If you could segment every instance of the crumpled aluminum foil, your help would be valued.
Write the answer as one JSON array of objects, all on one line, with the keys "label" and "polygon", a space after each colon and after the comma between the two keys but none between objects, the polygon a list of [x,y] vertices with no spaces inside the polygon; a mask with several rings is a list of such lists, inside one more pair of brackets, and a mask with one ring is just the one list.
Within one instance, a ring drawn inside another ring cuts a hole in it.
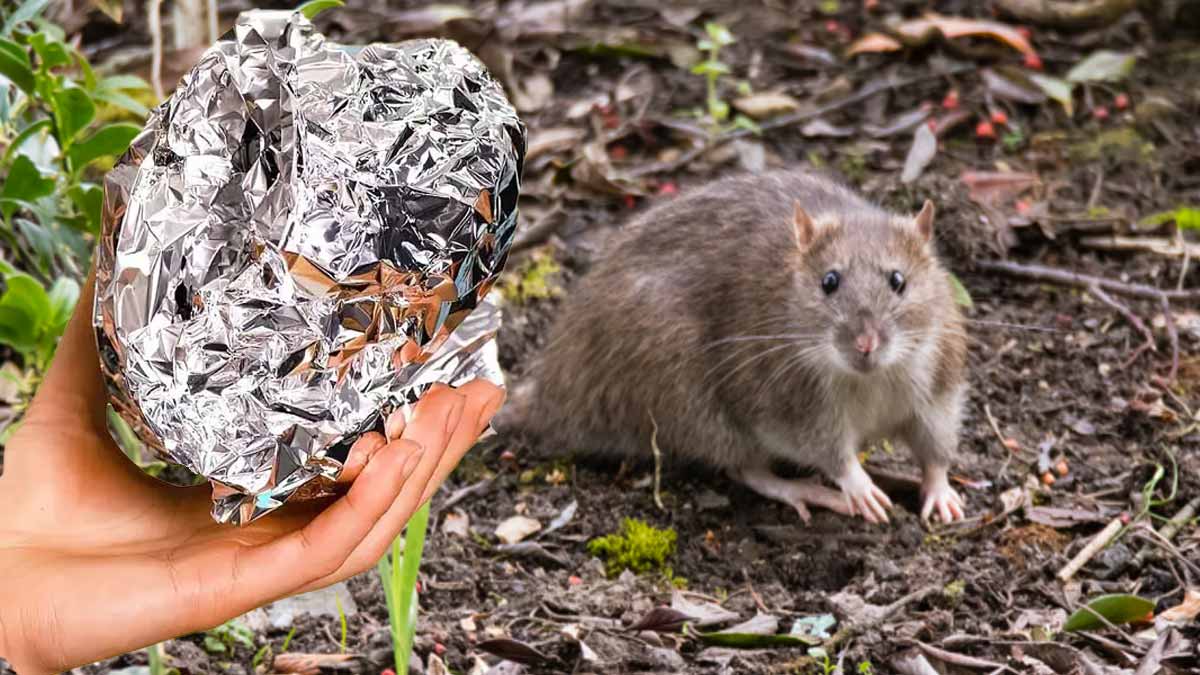
[{"label": "crumpled aluminum foil", "polygon": [[406,409],[434,382],[457,384],[478,376],[502,382],[494,341],[501,315],[489,292],[506,259],[515,229],[526,130],[498,84],[471,53],[449,40],[420,40],[353,48],[328,43],[301,14],[289,11],[249,11],[205,54],[160,107],[105,182],[104,230],[98,248],[94,318],[101,360],[114,407],[148,445],[164,458],[208,479],[214,484],[214,519],[243,524],[276,508],[297,491],[327,493],[355,439],[398,408]]}]

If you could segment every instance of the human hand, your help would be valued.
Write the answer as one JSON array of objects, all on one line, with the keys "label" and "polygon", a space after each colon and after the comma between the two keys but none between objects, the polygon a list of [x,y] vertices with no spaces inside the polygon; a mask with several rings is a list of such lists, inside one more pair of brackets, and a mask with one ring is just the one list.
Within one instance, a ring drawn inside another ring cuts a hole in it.
[{"label": "human hand", "polygon": [[388,439],[377,433],[366,434],[354,445],[341,479],[354,482],[343,496],[333,501],[296,502],[243,527],[218,525],[210,517],[211,495],[209,487],[172,487],[144,474],[127,459],[111,439],[106,426],[105,395],[89,320],[92,299],[90,290],[83,294],[50,368],[20,427],[6,447],[4,472],[0,479],[0,599],[0,652],[21,675],[56,672],[214,626],[271,601],[324,586],[372,568],[420,505],[433,494],[482,432],[503,401],[503,390],[479,380],[456,389],[437,386],[420,399],[407,426],[398,415],[388,421]]}]

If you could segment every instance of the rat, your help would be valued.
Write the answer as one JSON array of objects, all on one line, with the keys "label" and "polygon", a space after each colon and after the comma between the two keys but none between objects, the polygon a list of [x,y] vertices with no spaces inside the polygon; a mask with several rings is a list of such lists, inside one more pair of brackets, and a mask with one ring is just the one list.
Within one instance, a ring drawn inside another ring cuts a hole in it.
[{"label": "rat", "polygon": [[[811,505],[884,523],[893,503],[864,470],[856,454],[865,443],[882,438],[898,439],[909,447],[922,471],[922,519],[936,513],[945,523],[964,518],[964,502],[948,481],[947,472],[955,454],[966,393],[966,333],[949,274],[933,250],[934,205],[928,200],[916,216],[890,214],[834,180],[796,169],[722,178],[650,208],[624,227],[561,308],[544,348],[514,392],[514,401],[498,428],[523,432],[549,448],[650,455],[652,434],[662,452],[708,464],[764,496],[791,504],[808,523]],[[840,488],[837,492],[815,479],[783,479],[771,469],[777,460],[817,470]]]}]

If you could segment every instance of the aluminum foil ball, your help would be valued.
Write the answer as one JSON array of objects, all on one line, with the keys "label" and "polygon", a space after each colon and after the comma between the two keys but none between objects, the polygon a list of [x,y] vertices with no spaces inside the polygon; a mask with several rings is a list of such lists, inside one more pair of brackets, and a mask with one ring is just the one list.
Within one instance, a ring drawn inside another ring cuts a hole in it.
[{"label": "aluminum foil ball", "polygon": [[145,129],[106,180],[103,234],[98,247],[94,319],[102,363],[115,409],[160,456],[214,482],[214,519],[241,524],[268,512],[313,479],[336,479],[352,441],[436,382],[458,384],[477,375],[499,380],[494,341],[500,313],[487,294],[504,264],[514,233],[526,131],[499,85],[476,58],[452,41],[424,40],[350,48],[328,43],[298,12],[252,11],[203,55],[169,99],[153,112]]}]

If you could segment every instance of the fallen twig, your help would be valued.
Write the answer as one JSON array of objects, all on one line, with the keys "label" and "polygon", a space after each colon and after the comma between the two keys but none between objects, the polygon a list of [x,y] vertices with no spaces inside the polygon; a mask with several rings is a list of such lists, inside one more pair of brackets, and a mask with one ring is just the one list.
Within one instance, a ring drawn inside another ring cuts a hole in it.
[{"label": "fallen twig", "polygon": [[1137,237],[1113,235],[1111,236],[1095,236],[1083,237],[1079,240],[1081,245],[1101,250],[1118,251],[1137,251],[1148,252],[1168,257],[1200,257],[1200,244],[1195,244],[1176,239],[1172,239],[1164,237]]},{"label": "fallen twig", "polygon": [[1122,528],[1124,524],[1120,516],[1110,521],[1103,530],[1094,537],[1088,544],[1057,573],[1057,578],[1064,582],[1068,581],[1089,561],[1100,551],[1106,547]]},{"label": "fallen twig", "polygon": [[156,100],[162,100],[164,96],[162,84],[163,45],[161,11],[161,0],[148,0],[147,7],[147,20],[148,28],[151,34],[152,53],[151,62],[151,83]]},{"label": "fallen twig", "polygon": [[1106,278],[1038,265],[1017,263],[1009,261],[982,261],[975,264],[982,270],[999,272],[1015,276],[1082,288],[1089,291],[1096,289],[1133,297],[1158,301],[1162,308],[1171,348],[1171,367],[1167,380],[1172,383],[1177,375],[1179,364],[1179,344],[1178,333],[1170,308],[1170,300],[1190,302],[1200,301],[1200,290],[1164,290],[1143,284],[1121,282]]},{"label": "fallen twig", "polygon": [[1122,365],[1126,367],[1131,364],[1146,350],[1157,351],[1153,334],[1143,321],[1125,305],[1114,298],[1098,286],[1088,287],[1088,293],[1119,313],[1144,337],[1144,343],[1135,349],[1132,355]]},{"label": "fallen twig", "polygon": [[[1197,511],[1200,507],[1200,497],[1195,497],[1186,504],[1159,529],[1156,536],[1164,543],[1169,544],[1182,527],[1196,516]],[[1139,568],[1153,552],[1153,548],[1147,546],[1135,556],[1134,566]]]},{"label": "fallen twig", "polygon": [[886,619],[895,615],[908,605],[922,600],[940,591],[942,587],[935,585],[930,585],[908,594],[886,606],[878,614],[869,620],[850,625],[845,625],[826,641],[823,647],[828,653],[836,653],[841,645],[861,633],[871,629],[881,623]]},{"label": "fallen twig", "polygon": [[[879,81],[870,83],[846,97],[812,109],[793,112],[763,122],[758,125],[758,131],[768,131],[798,124],[863,101],[883,91],[891,89],[901,89],[927,81],[933,77],[959,74],[976,69],[974,64],[966,64],[947,69],[944,71],[898,81]],[[740,127],[699,143],[672,160],[647,164],[631,170],[627,176],[631,178],[639,178],[650,175],[673,172],[687,165],[705,153],[728,142],[753,135],[758,132]]]},{"label": "fallen twig", "polygon": [[653,497],[657,507],[661,512],[666,510],[661,497],[662,452],[657,443],[658,424],[651,413],[650,418],[652,426],[652,432],[650,440],[651,449],[654,459]]},{"label": "fallen twig", "polygon": [[994,6],[999,12],[1024,22],[1048,27],[1072,30],[1086,30],[1104,27],[1115,22],[1136,6],[1136,0],[996,0]]},{"label": "fallen twig", "polygon": [[948,651],[922,642],[916,641],[917,646],[925,653],[943,662],[964,667],[981,669],[986,668],[999,669],[992,672],[1001,672],[1009,669],[1005,665],[992,661]]},{"label": "fallen twig", "polygon": [[1121,282],[1096,276],[1034,264],[1023,264],[1010,261],[986,260],[975,262],[978,269],[986,271],[993,271],[1034,280],[1054,283],[1086,289],[1095,286],[1117,294],[1145,299],[1158,300],[1163,298],[1188,302],[1200,302],[1200,290],[1163,290],[1143,284]]}]

